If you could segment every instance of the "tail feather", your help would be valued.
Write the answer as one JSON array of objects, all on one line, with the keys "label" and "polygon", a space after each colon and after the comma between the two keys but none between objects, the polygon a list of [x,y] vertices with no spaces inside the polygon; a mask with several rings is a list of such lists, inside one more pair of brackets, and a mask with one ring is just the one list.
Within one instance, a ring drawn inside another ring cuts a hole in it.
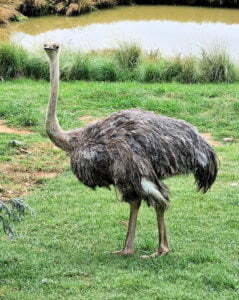
[{"label": "tail feather", "polygon": [[218,170],[218,160],[215,153],[211,147],[207,144],[206,151],[203,151],[203,155],[202,153],[198,153],[196,167],[194,175],[195,176],[195,180],[198,186],[198,190],[200,190],[204,193],[206,193],[210,188],[214,182],[217,176]]}]

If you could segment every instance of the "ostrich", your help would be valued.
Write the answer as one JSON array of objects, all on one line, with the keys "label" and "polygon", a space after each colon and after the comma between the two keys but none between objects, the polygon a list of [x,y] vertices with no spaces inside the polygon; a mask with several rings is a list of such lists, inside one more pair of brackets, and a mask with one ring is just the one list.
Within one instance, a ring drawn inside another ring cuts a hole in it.
[{"label": "ostrich", "polygon": [[142,200],[155,209],[157,220],[159,244],[156,252],[145,257],[163,256],[169,252],[169,248],[164,217],[165,211],[169,204],[169,190],[162,180],[175,175],[192,173],[200,191],[206,192],[212,185],[217,175],[217,160],[216,155],[210,145],[203,139],[192,125],[184,121],[158,115],[152,112],[135,109],[125,110],[114,113],[107,118],[85,127],[68,131],[64,131],[60,126],[56,115],[59,81],[59,45],[52,43],[48,43],[43,46],[50,60],[50,78],[51,90],[46,119],[46,130],[49,137],[54,144],[69,154],[71,162],[72,171],[81,182],[90,188],[115,186],[122,196],[122,200],[130,204],[130,214],[126,239],[122,250],[114,252],[120,255],[129,255],[134,253],[133,241],[134,243],[137,216]]}]

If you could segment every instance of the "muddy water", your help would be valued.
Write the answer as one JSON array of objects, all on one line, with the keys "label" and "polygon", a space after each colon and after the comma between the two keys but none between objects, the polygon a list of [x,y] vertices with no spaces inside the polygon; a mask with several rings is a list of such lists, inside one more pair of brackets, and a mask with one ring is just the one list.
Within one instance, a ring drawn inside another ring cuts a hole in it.
[{"label": "muddy water", "polygon": [[52,40],[61,43],[64,47],[79,51],[102,50],[115,48],[123,41],[130,41],[137,42],[146,51],[150,51],[159,49],[165,55],[173,55],[181,53],[182,55],[195,54],[200,53],[202,47],[212,47],[220,45],[226,48],[230,55],[235,59],[239,56],[239,10],[233,9],[202,8],[196,7],[154,6],[135,6],[131,7],[119,7],[114,9],[97,11],[93,13],[77,17],[68,17],[52,16],[36,18],[32,18],[23,23],[13,23],[6,28],[0,29],[0,39],[10,40],[30,50],[35,50],[40,49],[45,41]]}]

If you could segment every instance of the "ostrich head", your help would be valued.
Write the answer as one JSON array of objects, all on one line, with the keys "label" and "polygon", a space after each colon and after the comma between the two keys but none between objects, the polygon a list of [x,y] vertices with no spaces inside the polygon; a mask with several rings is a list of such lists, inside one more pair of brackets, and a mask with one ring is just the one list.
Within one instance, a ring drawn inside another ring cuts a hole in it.
[{"label": "ostrich head", "polygon": [[50,60],[53,60],[56,56],[57,58],[57,56],[59,52],[59,48],[60,48],[58,44],[54,43],[52,43],[48,42],[50,43],[45,43],[44,45],[44,49]]}]

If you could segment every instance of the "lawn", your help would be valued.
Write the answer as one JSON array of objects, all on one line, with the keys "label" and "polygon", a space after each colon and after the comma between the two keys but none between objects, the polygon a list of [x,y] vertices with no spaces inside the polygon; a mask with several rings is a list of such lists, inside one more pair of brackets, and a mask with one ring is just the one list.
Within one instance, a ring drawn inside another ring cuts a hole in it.
[{"label": "lawn", "polygon": [[[220,160],[220,169],[218,178],[210,191],[205,195],[197,193],[192,176],[172,178],[166,181],[171,190],[171,206],[166,216],[172,252],[164,257],[142,261],[139,255],[152,253],[157,245],[156,219],[153,210],[143,204],[139,215],[136,242],[136,253],[131,257],[118,257],[109,252],[121,249],[124,241],[129,210],[128,205],[120,202],[114,190],[99,189],[93,191],[79,183],[70,171],[66,155],[51,145],[44,131],[44,118],[48,97],[48,83],[44,81],[18,80],[0,83],[0,117],[14,132],[4,132],[4,126],[0,127],[0,195],[4,198],[23,195],[25,200],[36,212],[36,216],[26,216],[24,221],[14,226],[17,236],[11,241],[4,234],[0,234],[0,299],[204,299],[238,299],[239,285],[238,237],[239,185],[239,156],[238,152],[239,124],[239,93],[238,84],[209,84],[185,85],[176,83],[160,84],[145,84],[133,82],[115,83],[78,82],[62,83],[58,108],[60,122],[65,129],[84,125],[91,120],[104,117],[117,110],[128,108],[137,107],[189,121],[198,127],[201,132],[211,136]],[[12,139],[24,143],[17,147],[12,147]],[[224,143],[223,138],[233,137],[233,143]]]}]

